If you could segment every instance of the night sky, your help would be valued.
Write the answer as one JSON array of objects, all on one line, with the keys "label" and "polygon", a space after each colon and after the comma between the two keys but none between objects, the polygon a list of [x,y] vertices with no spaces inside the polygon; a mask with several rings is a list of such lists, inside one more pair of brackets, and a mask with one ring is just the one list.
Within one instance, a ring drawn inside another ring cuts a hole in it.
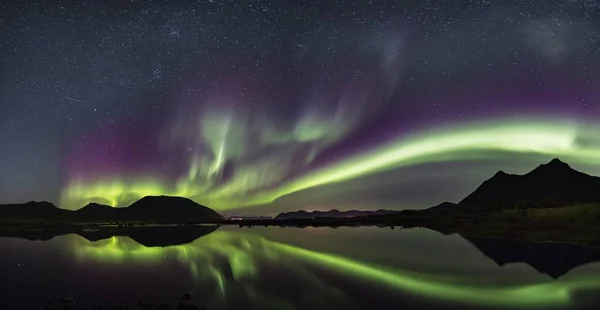
[{"label": "night sky", "polygon": [[330,1],[299,4],[295,1],[211,1],[88,1],[82,2],[2,1],[0,11],[0,203],[47,200],[65,208],[76,209],[91,201],[123,207],[145,195],[181,195],[225,213],[269,214],[298,209],[393,209],[420,208],[460,199],[500,169],[510,173],[523,173],[557,156],[583,172],[600,175],[600,53],[600,1],[528,1],[357,1],[357,5]]}]

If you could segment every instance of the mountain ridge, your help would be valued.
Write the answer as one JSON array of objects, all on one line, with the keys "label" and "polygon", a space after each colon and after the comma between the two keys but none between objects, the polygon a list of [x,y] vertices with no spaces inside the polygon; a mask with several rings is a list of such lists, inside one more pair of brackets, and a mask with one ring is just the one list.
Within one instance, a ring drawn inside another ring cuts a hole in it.
[{"label": "mountain ridge", "polygon": [[[576,170],[558,158],[554,158],[548,162],[539,165],[523,175],[507,173],[500,169],[490,178],[485,180],[471,193],[457,203],[445,202],[419,211],[437,212],[464,211],[488,211],[492,208],[504,205],[513,205],[518,203],[529,204],[539,207],[548,207],[576,203],[600,202],[600,177],[590,175]],[[390,210],[364,211],[355,210],[343,211],[333,210],[327,211],[310,211],[300,210],[281,213],[274,218],[279,220],[288,219],[313,219],[319,217],[341,218],[374,215],[393,215],[407,210]]]},{"label": "mountain ridge", "polygon": [[117,208],[96,203],[90,203],[77,210],[66,210],[46,201],[37,202],[33,201],[21,204],[8,204],[0,205],[0,219],[25,220],[78,221],[154,221],[158,222],[163,221],[179,222],[194,221],[205,221],[212,222],[224,220],[222,216],[214,210],[183,197],[167,196],[145,196],[127,207]]},{"label": "mountain ridge", "polygon": [[576,170],[572,168],[567,164],[556,158],[549,162],[538,166],[524,175],[510,174],[499,171],[492,177],[486,180],[470,194],[460,201],[457,205],[458,210],[468,210],[485,209],[493,205],[512,204],[529,201],[550,206],[571,203],[600,202],[600,177],[592,176]]},{"label": "mountain ridge", "polygon": [[[477,188],[458,203],[447,202],[419,211],[487,211],[508,205],[527,204],[536,207],[548,207],[579,203],[600,202],[600,177],[594,176],[575,170],[557,157],[550,161],[540,165],[523,175],[509,174],[501,170],[497,171],[492,177],[482,182]],[[116,208],[91,202],[80,209],[72,211],[59,208],[49,202],[29,202],[22,204],[14,204],[0,205],[0,218],[9,219],[14,218],[29,219],[48,219],[102,221],[178,221],[182,222],[208,219],[212,221],[225,220],[220,214],[187,198],[171,196],[146,196],[124,208]],[[274,218],[275,220],[329,218],[349,218],[376,215],[394,215],[408,210],[385,210],[367,211],[355,210],[341,211],[333,209],[328,211],[310,211],[301,210],[281,213]]]}]

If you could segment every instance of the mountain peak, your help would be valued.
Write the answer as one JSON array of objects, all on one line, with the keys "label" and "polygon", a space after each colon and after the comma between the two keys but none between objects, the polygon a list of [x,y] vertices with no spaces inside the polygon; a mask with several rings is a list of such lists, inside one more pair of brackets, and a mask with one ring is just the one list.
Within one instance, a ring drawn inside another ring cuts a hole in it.
[{"label": "mountain peak", "polygon": [[102,207],[106,206],[107,207],[111,207],[107,205],[106,205],[93,202],[88,203],[86,206],[83,207],[97,207],[101,206]]},{"label": "mountain peak", "polygon": [[57,209],[57,208],[54,204],[47,201],[30,201],[22,205],[29,207],[29,208],[40,209]]},{"label": "mountain peak", "polygon": [[90,210],[107,209],[113,209],[113,207],[106,205],[101,204],[93,202],[89,203],[83,207],[78,210]]},{"label": "mountain peak", "polygon": [[494,177],[498,177],[507,176],[508,174],[501,170],[497,171],[494,175]]},{"label": "mountain peak", "polygon": [[506,173],[502,170],[499,170],[489,179],[485,181],[485,183],[492,182],[504,182],[508,179],[515,176],[516,175]]},{"label": "mountain peak", "polygon": [[569,167],[570,166],[566,163],[562,161],[558,158],[554,158],[549,162],[545,165],[552,166],[565,166]]},{"label": "mountain peak", "polygon": [[549,163],[539,165],[539,166],[530,172],[530,174],[532,173],[549,172],[571,172],[571,171],[575,172],[576,170],[573,169],[566,163],[557,158],[555,158],[548,162]]},{"label": "mountain peak", "polygon": [[600,202],[600,178],[577,171],[557,158],[540,165],[533,170],[524,175],[512,175],[506,174],[501,171],[497,172],[494,177],[485,181],[473,192],[462,200],[458,205],[476,208],[485,208],[485,206],[495,206],[519,203],[530,201],[542,202],[547,205],[553,205],[580,202]]}]

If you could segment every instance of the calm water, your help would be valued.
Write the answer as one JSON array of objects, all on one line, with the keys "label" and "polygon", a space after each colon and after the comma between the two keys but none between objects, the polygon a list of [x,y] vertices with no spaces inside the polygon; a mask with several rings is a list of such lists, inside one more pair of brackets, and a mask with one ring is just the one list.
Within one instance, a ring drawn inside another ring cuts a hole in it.
[{"label": "calm water", "polygon": [[[73,297],[86,304],[103,304],[126,299],[176,303],[183,292],[194,291],[194,302],[210,309],[314,309],[467,308],[585,308],[600,304],[600,263],[588,263],[571,269],[556,279],[542,272],[553,274],[544,262],[536,269],[524,263],[513,263],[500,266],[471,243],[457,235],[445,235],[426,229],[395,230],[372,227],[348,228],[252,228],[222,227],[188,244],[161,247],[145,246],[130,237],[116,237],[92,242],[78,235],[59,236],[47,241],[33,241],[16,238],[0,238],[0,273],[3,277],[0,304],[33,305],[63,297]],[[569,250],[561,257],[544,257],[543,262],[569,259]]]}]

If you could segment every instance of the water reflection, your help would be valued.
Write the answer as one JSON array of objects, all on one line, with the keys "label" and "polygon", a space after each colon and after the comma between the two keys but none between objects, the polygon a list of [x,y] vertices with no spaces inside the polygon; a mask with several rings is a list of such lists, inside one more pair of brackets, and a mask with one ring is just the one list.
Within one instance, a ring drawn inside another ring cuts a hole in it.
[{"label": "water reflection", "polygon": [[[76,237],[72,239],[73,250],[78,260],[87,262],[94,261],[102,264],[131,265],[143,264],[149,268],[161,268],[165,261],[175,260],[186,266],[193,280],[205,290],[214,288],[213,294],[205,294],[205,299],[208,309],[216,309],[235,308],[241,305],[251,305],[257,309],[295,309],[299,305],[306,305],[307,301],[320,303],[317,308],[326,308],[342,306],[351,309],[356,308],[342,291],[330,286],[318,276],[311,272],[310,267],[295,259],[284,250],[281,245],[252,234],[226,231],[217,231],[187,244],[158,247],[147,247],[128,236],[114,236],[107,239],[92,242],[82,237]],[[285,283],[278,287],[272,285],[279,282],[276,278],[286,281],[288,285],[300,293],[281,295],[281,289]]]},{"label": "water reflection", "polygon": [[[185,266],[195,282],[205,288],[214,288],[214,292],[206,303],[209,309],[231,308],[241,304],[252,305],[259,309],[336,308],[384,308],[383,303],[393,301],[405,303],[411,302],[420,305],[427,303],[437,303],[451,307],[457,304],[475,307],[565,307],[573,305],[575,294],[581,291],[600,289],[600,278],[597,273],[556,280],[538,279],[524,283],[501,285],[494,281],[476,281],[472,278],[446,274],[436,274],[412,271],[393,265],[378,264],[354,257],[313,250],[290,243],[271,240],[249,230],[204,230],[207,234],[189,243],[162,247],[148,246],[147,236],[136,235],[124,236],[115,236],[92,242],[82,237],[73,237],[72,248],[78,260],[87,262],[95,261],[105,265],[112,264],[127,266],[143,264],[149,268],[160,268],[165,261],[174,260]],[[510,258],[511,250],[517,249],[508,244],[497,246],[479,240],[473,244],[483,247],[485,255],[502,258],[495,260],[501,264],[515,260]],[[522,246],[513,253],[526,253]],[[558,261],[565,262],[568,256],[561,256]],[[571,262],[567,262],[563,266],[575,267]],[[296,230],[295,234],[302,235],[302,230]],[[550,256],[545,261],[553,261]],[[592,260],[579,260],[585,263]],[[552,253],[558,253],[555,247]]]},{"label": "water reflection", "polygon": [[538,272],[546,274],[554,278],[558,278],[566,274],[571,270],[577,267],[593,262],[600,261],[600,250],[594,248],[590,248],[568,244],[546,243],[530,243],[499,239],[469,239],[469,241],[482,253],[491,259],[499,266],[503,266],[507,264],[523,262],[537,270]]}]

